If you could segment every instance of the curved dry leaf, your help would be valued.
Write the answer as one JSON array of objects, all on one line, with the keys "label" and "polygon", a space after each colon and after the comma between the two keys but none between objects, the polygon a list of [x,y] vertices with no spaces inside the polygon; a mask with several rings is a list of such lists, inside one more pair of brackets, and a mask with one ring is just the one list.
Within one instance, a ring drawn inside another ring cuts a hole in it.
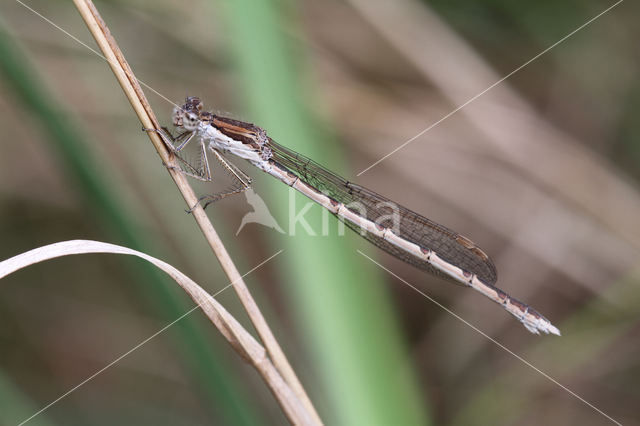
[{"label": "curved dry leaf", "polygon": [[89,240],[72,240],[56,243],[34,249],[0,262],[0,279],[12,273],[29,266],[43,261],[63,256],[93,253],[106,253],[130,255],[139,257],[151,263],[166,273],[178,283],[200,307],[209,318],[242,357],[253,365],[263,377],[285,411],[290,418],[297,420],[296,424],[311,424],[308,416],[297,398],[267,356],[264,347],[233,318],[229,312],[208,293],[187,276],[169,264],[158,259],[138,251],[112,244]]},{"label": "curved dry leaf", "polygon": [[240,353],[245,359],[258,358],[264,357],[265,353],[264,349],[215,299],[188,277],[172,266],[158,259],[140,252],[120,246],[102,242],[87,240],[72,240],[56,243],[34,249],[0,262],[0,278],[30,265],[54,258],[71,255],[94,253],[107,253],[131,255],[139,257],[155,265],[174,279],[191,297],[203,310],[216,326]]}]

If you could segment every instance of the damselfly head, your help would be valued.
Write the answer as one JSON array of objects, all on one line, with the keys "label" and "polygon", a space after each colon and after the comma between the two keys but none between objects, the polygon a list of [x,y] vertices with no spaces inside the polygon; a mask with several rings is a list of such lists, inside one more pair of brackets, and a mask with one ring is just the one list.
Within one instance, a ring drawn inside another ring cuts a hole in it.
[{"label": "damselfly head", "polygon": [[187,110],[183,108],[176,107],[173,111],[172,117],[173,121],[173,125],[177,127],[182,127],[188,131],[192,131],[197,129],[200,122],[199,114],[191,110]]},{"label": "damselfly head", "polygon": [[200,121],[200,116],[203,105],[199,97],[189,96],[186,99],[184,104],[180,107],[175,107],[173,111],[172,116],[174,126],[186,128],[184,130],[191,131],[196,130]]}]

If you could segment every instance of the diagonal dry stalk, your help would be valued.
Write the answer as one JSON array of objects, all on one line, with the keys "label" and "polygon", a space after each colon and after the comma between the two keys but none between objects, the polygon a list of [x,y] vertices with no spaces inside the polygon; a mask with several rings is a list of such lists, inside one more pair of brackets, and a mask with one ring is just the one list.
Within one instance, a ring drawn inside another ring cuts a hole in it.
[{"label": "diagonal dry stalk", "polygon": [[[203,209],[199,206],[197,198],[186,177],[178,171],[179,167],[174,156],[170,155],[160,137],[154,132],[148,132],[148,136],[153,144],[189,207],[197,205],[192,214],[218,260],[233,286],[267,350],[267,351],[278,371],[297,396],[313,424],[322,424],[321,420],[265,320],[225,247]],[[144,128],[160,128],[157,120],[138,82],[111,34],[92,2],[88,0],[74,0],[75,5],[106,58],[110,66]]]}]

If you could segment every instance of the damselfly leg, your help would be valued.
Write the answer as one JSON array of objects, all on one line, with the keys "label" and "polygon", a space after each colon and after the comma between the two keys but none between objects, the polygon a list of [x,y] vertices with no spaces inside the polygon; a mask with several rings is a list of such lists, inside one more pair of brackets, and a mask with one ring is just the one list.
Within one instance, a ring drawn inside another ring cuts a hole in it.
[{"label": "damselfly leg", "polygon": [[167,128],[163,127],[160,129],[143,129],[146,131],[154,131],[160,136],[165,145],[169,150],[178,160],[180,164],[180,171],[187,175],[202,181],[207,182],[212,180],[210,169],[206,154],[206,150],[203,140],[198,140],[194,159],[185,158],[183,152],[196,135],[196,131],[186,131],[174,137]]},{"label": "damselfly leg", "polygon": [[[202,203],[203,208],[205,208],[210,204],[223,198],[233,195],[243,193],[251,187],[252,179],[238,168],[235,164],[226,160],[216,149],[210,149],[221,166],[234,182],[232,186],[223,191],[213,194],[205,195],[199,198],[198,203]],[[195,205],[191,210],[196,207]]]},{"label": "damselfly leg", "polygon": [[[179,161],[181,166],[179,170],[182,173],[202,181],[208,182],[212,181],[211,169],[208,158],[205,143],[202,138],[198,138],[195,159],[185,159],[183,154],[186,148],[196,135],[196,131],[186,131],[174,137],[167,128],[163,127],[160,129],[143,129],[147,131],[155,131],[161,138],[167,147],[175,156]],[[187,211],[192,212],[201,202],[204,208],[214,202],[231,195],[242,193],[251,187],[252,179],[238,168],[237,166],[224,158],[216,149],[210,148],[210,151],[214,156],[223,169],[233,182],[231,186],[222,191],[212,194],[208,194],[199,198],[197,203]]]}]

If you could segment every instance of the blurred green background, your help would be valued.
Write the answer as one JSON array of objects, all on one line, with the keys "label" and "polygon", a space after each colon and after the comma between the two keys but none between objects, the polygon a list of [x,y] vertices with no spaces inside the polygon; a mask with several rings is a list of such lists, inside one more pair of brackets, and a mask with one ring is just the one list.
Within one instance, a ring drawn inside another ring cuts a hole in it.
[{"label": "blurred green background", "polygon": [[[606,2],[411,1],[190,1],[131,1],[95,2],[138,78],[177,104],[187,95],[200,95],[208,109],[261,125],[279,142],[313,158],[333,170],[471,238],[491,255],[499,270],[498,286],[538,309],[563,331],[563,337],[533,336],[505,312],[476,293],[427,276],[366,244],[354,235],[336,236],[337,223],[330,218],[331,236],[309,236],[300,225],[291,236],[251,223],[235,236],[243,216],[252,210],[243,195],[218,202],[207,210],[243,274],[282,248],[284,252],[245,278],[326,424],[427,424],[450,425],[607,424],[611,421],[355,252],[360,249],[623,424],[637,420],[640,292],[640,146],[636,106],[640,104],[637,5],[625,1],[424,134],[420,133],[612,5]],[[18,3],[10,0],[0,4],[0,259],[43,245],[67,239],[96,239],[139,249],[173,264],[212,292],[228,284],[104,61]],[[117,256],[95,255],[58,259],[15,273],[0,282],[0,424],[18,424],[190,309],[193,303],[165,278],[138,260]],[[280,424],[287,422],[265,385],[197,311],[26,423],[31,424]],[[261,172],[239,163],[254,179],[254,187],[285,231],[292,217],[288,189]],[[90,46],[96,46],[71,2],[31,1],[27,4]],[[160,120],[168,124],[172,105],[157,95],[146,93]],[[251,330],[232,291],[224,291],[218,299]],[[317,233],[323,227],[321,209],[315,205],[305,217]],[[419,137],[358,177],[362,171],[419,133]],[[296,212],[308,201],[295,195]]]}]

